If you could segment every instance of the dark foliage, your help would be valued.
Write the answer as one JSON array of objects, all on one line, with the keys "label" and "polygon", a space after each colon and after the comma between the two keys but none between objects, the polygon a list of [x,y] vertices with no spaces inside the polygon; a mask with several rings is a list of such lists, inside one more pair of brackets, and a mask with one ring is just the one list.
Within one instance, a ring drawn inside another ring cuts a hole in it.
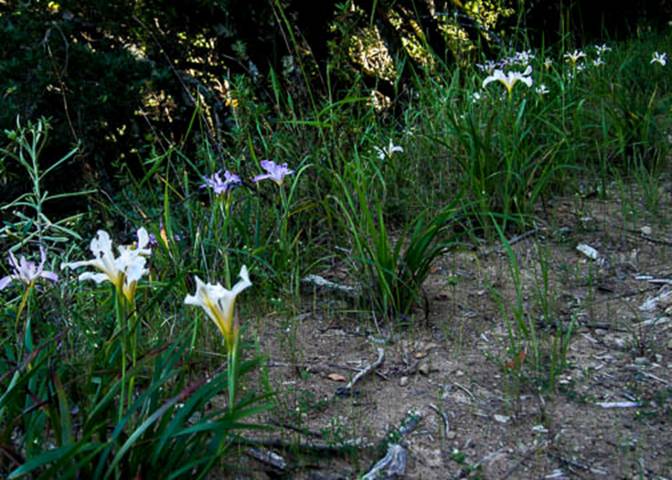
[{"label": "dark foliage", "polygon": [[[463,29],[487,51],[490,41],[495,48],[501,37],[478,24],[458,0],[448,2],[364,0],[357,3],[359,14],[354,14],[349,2],[298,0],[219,0],[177,1],[149,0],[144,2],[95,0],[31,1],[10,0],[0,4],[0,93],[2,97],[0,128],[12,128],[18,115],[25,120],[45,116],[52,119],[53,133],[43,161],[53,161],[77,144],[80,152],[60,174],[54,187],[90,182],[109,187],[120,164],[137,169],[151,147],[181,141],[197,102],[207,105],[211,138],[215,144],[222,139],[217,133],[230,127],[231,110],[226,101],[227,80],[238,74],[246,75],[257,95],[270,97],[266,73],[283,71],[283,57],[291,54],[301,73],[292,77],[289,87],[312,93],[326,91],[325,70],[331,66],[332,92],[351,87],[348,83],[360,73],[347,54],[347,36],[375,23],[395,60],[406,56],[400,37],[420,27],[424,46],[447,64],[455,60],[431,10],[456,18]],[[631,33],[643,20],[660,22],[671,5],[667,0],[643,0],[628,3],[632,16],[602,0],[597,2],[528,2],[502,1],[502,5],[524,8],[526,15],[509,17],[498,29],[515,27],[520,18],[538,37],[557,31],[563,17],[571,33],[593,39],[605,31],[617,36]],[[363,73],[363,82],[393,98],[398,97],[398,84]],[[23,186],[11,184],[0,193],[0,201],[13,197]],[[393,28],[389,17],[393,6],[401,24]],[[414,61],[410,58],[400,78],[408,78]]]}]

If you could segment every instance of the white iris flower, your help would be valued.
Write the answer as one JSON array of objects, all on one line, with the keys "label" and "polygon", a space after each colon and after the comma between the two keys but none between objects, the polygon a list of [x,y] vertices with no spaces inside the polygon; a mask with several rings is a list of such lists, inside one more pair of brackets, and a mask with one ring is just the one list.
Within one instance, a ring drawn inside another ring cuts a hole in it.
[{"label": "white iris flower", "polygon": [[95,267],[99,272],[85,272],[79,275],[79,281],[92,280],[98,284],[109,280],[118,291],[122,292],[124,296],[129,302],[133,300],[137,283],[143,275],[147,273],[146,264],[146,259],[151,253],[151,249],[147,248],[150,240],[147,231],[141,227],[137,232],[137,246],[118,246],[119,255],[115,257],[112,248],[112,242],[108,233],[102,230],[98,231],[96,237],[91,241],[90,249],[95,258],[88,260],[61,264],[61,268],[78,268],[86,266]]},{"label": "white iris flower", "polygon": [[564,58],[568,60],[573,66],[577,64],[581,59],[586,57],[586,55],[583,51],[579,50],[575,50],[572,52],[568,52],[564,54]]},{"label": "white iris flower", "polygon": [[530,76],[532,72],[532,68],[529,66],[522,72],[515,72],[511,71],[506,74],[501,70],[495,70],[493,74],[484,79],[482,86],[484,89],[490,82],[497,81],[501,83],[506,87],[507,91],[510,95],[516,83],[519,81],[526,85],[527,87],[531,87],[533,81]]},{"label": "white iris flower", "polygon": [[195,276],[196,286],[196,291],[194,295],[186,295],[184,303],[188,305],[200,306],[215,324],[224,338],[229,353],[234,350],[237,341],[239,326],[237,319],[234,314],[235,301],[237,296],[244,290],[252,285],[247,268],[244,265],[239,272],[240,279],[230,291],[219,284],[204,283],[199,277]]},{"label": "white iris flower", "polygon": [[665,66],[667,62],[667,53],[663,52],[664,53],[654,52],[652,58],[650,62],[651,64],[655,63],[659,63],[661,66]]},{"label": "white iris flower", "polygon": [[396,152],[404,153],[403,147],[394,144],[391,138],[387,147],[379,147],[375,146],[373,147],[377,154],[380,160],[383,160],[392,156]]}]

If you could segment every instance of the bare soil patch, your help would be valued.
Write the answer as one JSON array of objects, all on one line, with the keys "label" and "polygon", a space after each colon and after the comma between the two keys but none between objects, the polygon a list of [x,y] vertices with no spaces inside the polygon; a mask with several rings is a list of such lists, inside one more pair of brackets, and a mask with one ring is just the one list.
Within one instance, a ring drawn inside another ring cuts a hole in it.
[{"label": "bare soil patch", "polygon": [[[614,201],[558,199],[542,216],[551,220],[513,245],[522,280],[525,311],[530,322],[540,315],[539,292],[547,268],[547,299],[556,324],[575,325],[566,368],[550,391],[531,379],[534,373],[522,358],[521,379],[514,374],[517,359],[507,358],[507,330],[504,320],[515,305],[515,291],[506,254],[496,245],[448,255],[437,264],[425,287],[432,309],[426,321],[420,311],[410,325],[377,333],[372,319],[347,312],[348,303],[325,296],[306,296],[304,311],[294,317],[274,316],[259,321],[256,329],[269,356],[269,375],[278,393],[278,407],[268,421],[279,427],[268,435],[296,447],[272,449],[289,462],[285,471],[274,470],[256,459],[243,462],[237,476],[245,478],[347,479],[363,474],[384,454],[384,441],[412,409],[418,412],[422,421],[403,441],[409,453],[405,479],[498,478],[672,478],[672,298],[664,295],[672,282],[672,228],[657,218],[640,213],[629,220],[622,217],[632,213]],[[334,394],[366,364],[375,361],[380,346],[385,350],[384,364],[356,384],[351,398]],[[600,257],[594,261],[575,249],[581,242],[596,249]],[[559,333],[551,326],[537,324],[540,337],[548,339]],[[658,302],[647,310],[640,308],[650,298]],[[333,448],[308,452],[310,444]]]}]

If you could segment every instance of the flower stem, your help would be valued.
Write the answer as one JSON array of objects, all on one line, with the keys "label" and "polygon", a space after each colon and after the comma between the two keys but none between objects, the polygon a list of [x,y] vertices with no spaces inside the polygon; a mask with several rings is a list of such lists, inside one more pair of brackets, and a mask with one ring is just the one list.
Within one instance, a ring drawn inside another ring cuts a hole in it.
[{"label": "flower stem", "polygon": [[227,371],[228,393],[228,404],[229,412],[232,413],[235,408],[235,402],[238,371],[238,355],[239,345],[237,335],[231,348],[227,350]]},{"label": "flower stem", "polygon": [[121,421],[123,419],[126,400],[126,390],[127,348],[127,332],[125,324],[125,315],[123,301],[124,297],[121,288],[115,288],[115,311],[117,327],[120,333],[121,351],[121,387],[119,405],[118,420]]}]

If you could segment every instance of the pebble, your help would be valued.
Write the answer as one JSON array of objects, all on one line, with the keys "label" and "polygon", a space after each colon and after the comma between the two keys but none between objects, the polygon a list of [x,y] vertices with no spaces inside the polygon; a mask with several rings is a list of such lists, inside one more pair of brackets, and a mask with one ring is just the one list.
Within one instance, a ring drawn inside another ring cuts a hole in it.
[{"label": "pebble", "polygon": [[502,415],[496,414],[494,416],[495,421],[496,421],[499,423],[508,423],[510,419],[510,417]]},{"label": "pebble", "polygon": [[634,363],[638,365],[646,365],[650,362],[649,361],[646,357],[637,357],[636,359],[635,357]]},{"label": "pebble", "polygon": [[429,362],[425,361],[421,361],[418,367],[418,371],[422,374],[426,376],[429,375],[430,371],[430,367]]},{"label": "pebble", "polygon": [[406,376],[402,376],[399,381],[399,385],[402,387],[405,387],[409,382],[409,378]]}]

